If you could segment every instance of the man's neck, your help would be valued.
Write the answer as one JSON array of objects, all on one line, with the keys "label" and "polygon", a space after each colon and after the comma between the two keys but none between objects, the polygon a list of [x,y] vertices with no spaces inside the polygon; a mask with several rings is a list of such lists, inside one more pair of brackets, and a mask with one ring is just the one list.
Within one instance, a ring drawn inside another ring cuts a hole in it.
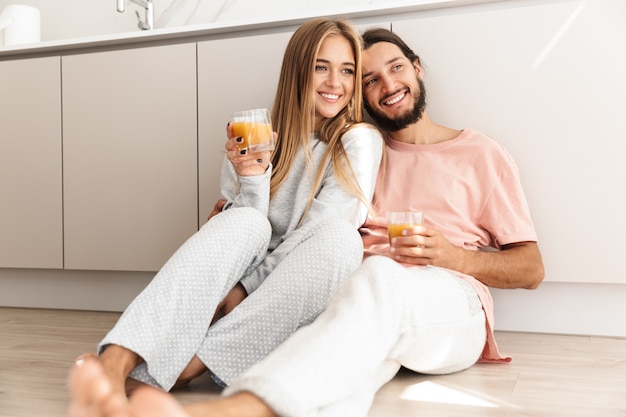
[{"label": "man's neck", "polygon": [[404,129],[393,132],[385,132],[388,137],[394,140],[406,143],[417,144],[433,144],[442,142],[456,138],[461,132],[461,131],[438,125],[433,122],[425,112],[419,121],[408,126]]}]

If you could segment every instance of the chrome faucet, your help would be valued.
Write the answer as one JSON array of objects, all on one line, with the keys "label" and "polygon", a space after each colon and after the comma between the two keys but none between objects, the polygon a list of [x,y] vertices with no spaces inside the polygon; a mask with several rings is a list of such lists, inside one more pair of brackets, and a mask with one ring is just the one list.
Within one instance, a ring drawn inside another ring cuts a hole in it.
[{"label": "chrome faucet", "polygon": [[[153,4],[152,0],[129,0],[134,3],[144,8],[145,10],[145,20],[142,20],[140,15],[138,11],[136,13],[138,21],[138,25],[139,29],[144,30],[150,30],[154,28],[154,13]],[[125,0],[117,0],[117,11],[121,13],[125,12]]]}]

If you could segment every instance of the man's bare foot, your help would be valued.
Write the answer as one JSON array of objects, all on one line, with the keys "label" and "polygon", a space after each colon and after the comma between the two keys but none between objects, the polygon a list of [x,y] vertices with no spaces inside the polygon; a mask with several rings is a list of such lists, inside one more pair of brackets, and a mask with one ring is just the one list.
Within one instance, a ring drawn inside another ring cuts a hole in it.
[{"label": "man's bare foot", "polygon": [[[196,417],[187,413],[174,397],[170,394],[149,386],[143,386],[135,391],[130,398],[131,409],[133,413],[132,417]],[[205,417],[210,417],[210,414],[201,414]]]},{"label": "man's bare foot", "polygon": [[106,374],[99,360],[96,355],[82,355],[76,362],[70,374],[69,385],[71,397],[68,413],[68,417],[131,417],[130,405],[124,392],[114,388],[110,379]]},{"label": "man's bare foot", "polygon": [[181,406],[172,395],[151,387],[142,387],[137,390],[130,399],[133,417],[278,417],[260,398],[249,392],[243,392],[235,394],[233,396],[193,403]]}]

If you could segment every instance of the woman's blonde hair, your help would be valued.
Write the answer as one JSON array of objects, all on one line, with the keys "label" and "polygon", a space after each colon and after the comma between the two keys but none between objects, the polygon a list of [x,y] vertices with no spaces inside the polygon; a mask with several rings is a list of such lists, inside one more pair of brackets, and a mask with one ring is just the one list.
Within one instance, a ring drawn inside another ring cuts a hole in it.
[{"label": "woman's blonde hair", "polygon": [[320,186],[328,160],[332,161],[333,171],[340,184],[350,193],[369,206],[369,202],[365,200],[342,144],[341,139],[344,133],[357,124],[362,122],[362,93],[361,42],[360,37],[353,27],[345,21],[320,18],[308,22],[299,27],[292,36],[285,51],[272,113],[273,128],[278,134],[276,146],[271,159],[273,170],[270,185],[270,196],[274,195],[284,181],[288,174],[300,144],[305,148],[307,165],[312,167],[312,159],[309,144],[314,129],[315,117],[315,93],[312,86],[317,56],[322,43],[328,36],[341,36],[351,44],[355,60],[355,75],[353,95],[349,102],[335,117],[324,120],[316,133],[319,140],[328,144],[323,157],[314,178],[313,189],[305,214],[310,206]]}]

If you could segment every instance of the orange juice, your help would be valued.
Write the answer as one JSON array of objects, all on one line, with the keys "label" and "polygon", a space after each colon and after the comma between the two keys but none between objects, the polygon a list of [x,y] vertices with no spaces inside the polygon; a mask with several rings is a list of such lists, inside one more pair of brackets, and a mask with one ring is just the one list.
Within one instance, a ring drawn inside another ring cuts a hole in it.
[{"label": "orange juice", "polygon": [[387,228],[389,236],[390,239],[394,237],[397,237],[402,236],[402,232],[403,230],[417,226],[417,224],[410,224],[406,223],[404,224],[388,224]]},{"label": "orange juice", "polygon": [[423,224],[423,213],[420,211],[389,211],[386,213],[388,234],[390,240],[394,237],[402,236],[402,231]]},{"label": "orange juice", "polygon": [[247,122],[248,121],[242,122],[236,121],[232,123],[233,134],[237,137],[243,137],[243,142],[237,145],[239,149],[249,148],[250,150],[254,152],[256,147],[260,145],[269,145],[271,142],[273,134],[271,124],[267,123]]}]

